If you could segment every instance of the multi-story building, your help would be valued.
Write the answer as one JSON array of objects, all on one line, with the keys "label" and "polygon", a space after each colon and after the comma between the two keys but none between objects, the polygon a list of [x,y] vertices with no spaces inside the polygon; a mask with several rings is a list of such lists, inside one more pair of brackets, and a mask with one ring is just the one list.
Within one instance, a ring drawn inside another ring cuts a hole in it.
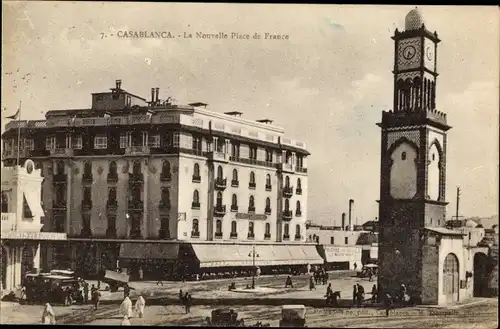
[{"label": "multi-story building", "polygon": [[307,151],[303,142],[285,138],[283,130],[267,119],[254,121],[242,119],[240,112],[218,113],[207,109],[207,103],[193,103],[186,106],[174,105],[168,100],[159,100],[159,88],[152,88],[150,101],[121,89],[121,80],[109,92],[92,94],[91,109],[48,111],[44,121],[10,121],[3,136],[3,159],[5,167],[13,165],[18,155],[23,160],[30,157],[43,172],[43,203],[47,213],[44,229],[67,233],[71,242],[51,245],[42,255],[45,266],[71,267],[89,274],[118,266],[137,269],[142,266],[145,273],[153,272],[159,263],[165,268],[215,268],[253,265],[254,259],[249,254],[257,254],[256,264],[264,267],[274,265],[303,265],[321,261],[311,244],[306,244],[305,223],[307,216]]}]

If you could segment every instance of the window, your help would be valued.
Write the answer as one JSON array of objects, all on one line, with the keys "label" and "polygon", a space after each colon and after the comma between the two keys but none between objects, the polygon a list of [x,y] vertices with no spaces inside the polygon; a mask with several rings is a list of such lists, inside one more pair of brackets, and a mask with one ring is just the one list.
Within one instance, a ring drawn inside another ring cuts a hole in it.
[{"label": "window", "polygon": [[193,176],[198,177],[200,177],[200,168],[198,163],[195,163],[193,169]]},{"label": "window", "polygon": [[270,223],[266,223],[265,226],[265,234],[266,236],[270,236]]},{"label": "window", "polygon": [[217,193],[216,206],[220,208],[221,206],[222,208],[222,201],[223,203],[222,194],[220,191]]},{"label": "window", "polygon": [[249,147],[249,151],[250,151],[249,155],[249,159],[251,159],[256,160],[257,158],[257,147]]},{"label": "window", "polygon": [[287,199],[285,199],[285,211],[289,211],[289,200]]},{"label": "window", "polygon": [[148,138],[148,145],[149,147],[158,148],[160,147],[160,135],[158,134],[154,134],[156,135],[149,135]]},{"label": "window", "polygon": [[84,187],[83,190],[83,199],[84,203],[90,202],[92,198],[91,195],[91,188],[89,187]]},{"label": "window", "polygon": [[253,171],[251,172],[250,173],[250,184],[255,184],[255,175]]},{"label": "window", "polygon": [[222,166],[218,166],[217,171],[217,178],[218,180],[222,180],[223,178],[223,171]]},{"label": "window", "polygon": [[117,165],[115,161],[111,161],[109,165],[109,173],[107,173],[111,176],[116,176],[118,175],[117,170]]},{"label": "window", "polygon": [[119,95],[117,94],[113,94],[112,97],[113,100],[118,100],[119,99]]},{"label": "window", "polygon": [[170,192],[168,188],[162,188],[161,193],[161,201],[163,205],[169,205],[170,203]]},{"label": "window", "polygon": [[284,227],[284,234],[285,236],[289,236],[289,224],[285,224]]},{"label": "window", "polygon": [[270,187],[271,185],[271,177],[268,173],[266,176],[266,187]]},{"label": "window", "polygon": [[296,214],[299,215],[301,214],[301,206],[300,201],[296,201]]},{"label": "window", "polygon": [[8,203],[9,203],[7,194],[4,192],[2,192],[1,195],[1,213],[8,213],[9,211]]},{"label": "window", "polygon": [[237,206],[237,196],[238,195],[234,194],[232,196],[232,206]]},{"label": "window", "polygon": [[271,205],[271,201],[269,197],[267,197],[266,200],[266,209],[270,209]]},{"label": "window", "polygon": [[254,224],[253,222],[249,222],[249,230],[248,234],[250,235],[254,235]]},{"label": "window", "polygon": [[334,245],[334,237],[331,237],[330,240],[330,244]]},{"label": "window", "polygon": [[47,150],[51,150],[55,149],[56,142],[55,140],[55,136],[51,136],[46,138],[46,144],[45,149]]},{"label": "window", "polygon": [[132,200],[137,201],[135,200],[140,200],[142,196],[141,189],[138,187],[136,187],[131,190],[131,194]]},{"label": "window", "polygon": [[141,162],[139,161],[135,161],[133,165],[133,174],[136,175],[140,175],[142,170],[141,166]]},{"label": "window", "polygon": [[72,145],[73,149],[82,149],[83,147],[83,139],[82,135],[76,135],[72,140]]},{"label": "window", "polygon": [[173,135],[173,147],[180,147],[180,133],[178,132],[174,132]]},{"label": "window", "polygon": [[162,171],[161,176],[165,177],[169,177],[171,171],[170,162],[166,160],[162,162]]},{"label": "window", "polygon": [[34,150],[34,140],[32,139],[25,139],[25,149],[28,150]]},{"label": "window", "polygon": [[198,219],[193,219],[192,226],[192,233],[198,233],[199,231],[199,226]]},{"label": "window", "polygon": [[266,150],[266,162],[271,162],[272,164],[273,160],[273,154],[272,150]]},{"label": "window", "polygon": [[64,162],[60,161],[58,161],[56,167],[56,172],[59,176],[60,175],[65,173],[65,167]]},{"label": "window", "polygon": [[115,202],[117,198],[117,193],[116,188],[110,188],[108,191],[108,202]]},{"label": "window", "polygon": [[199,204],[199,192],[198,190],[194,190],[193,195],[193,203],[195,204]]},{"label": "window", "polygon": [[299,177],[297,180],[297,190],[301,190],[301,180]]},{"label": "window", "polygon": [[107,137],[105,136],[95,136],[94,139],[94,148],[97,149],[106,149],[107,147]]},{"label": "window", "polygon": [[251,196],[249,198],[249,209],[254,209],[254,198],[255,197]]},{"label": "window", "polygon": [[406,160],[407,155],[406,152],[402,152],[401,156],[401,160],[404,160],[402,161]]},{"label": "window", "polygon": [[128,139],[129,136],[126,134],[120,134],[119,143],[121,149],[127,148],[129,146]]},{"label": "window", "polygon": [[295,235],[296,237],[300,237],[301,235],[301,230],[300,225],[296,225]]},{"label": "window", "polygon": [[233,169],[232,178],[233,181],[238,181],[238,173],[237,169]]},{"label": "window", "polygon": [[221,233],[222,235],[222,222],[221,220],[217,220],[216,223],[216,234],[220,235]]},{"label": "window", "polygon": [[344,241],[345,239],[345,245],[346,245],[350,244],[348,242],[348,237],[345,237]]},{"label": "window", "polygon": [[162,239],[170,239],[170,231],[169,227],[170,221],[170,217],[168,216],[161,216],[161,220],[160,224],[161,224],[159,232],[159,238]]},{"label": "window", "polygon": [[432,157],[432,161],[436,160],[435,159],[435,155],[433,152]]},{"label": "window", "polygon": [[231,224],[231,234],[236,234],[237,232],[237,223],[236,221],[232,221]]},{"label": "window", "polygon": [[84,165],[84,169],[83,176],[89,178],[87,177],[92,177],[92,163],[90,162],[85,162]]},{"label": "window", "polygon": [[289,176],[286,176],[285,179],[285,187],[288,188],[290,187],[290,180]]}]

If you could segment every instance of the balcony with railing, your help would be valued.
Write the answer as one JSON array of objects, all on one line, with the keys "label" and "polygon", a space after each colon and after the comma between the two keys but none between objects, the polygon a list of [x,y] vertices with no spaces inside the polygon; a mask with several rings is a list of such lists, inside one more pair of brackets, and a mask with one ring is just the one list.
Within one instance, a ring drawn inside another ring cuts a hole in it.
[{"label": "balcony with railing", "polygon": [[212,161],[223,162],[227,163],[229,160],[229,154],[222,152],[214,151],[210,151],[212,152],[208,152],[207,155],[208,159]]},{"label": "balcony with railing", "polygon": [[214,208],[214,216],[219,217],[223,217],[226,213],[226,205],[216,205]]},{"label": "balcony with railing", "polygon": [[66,158],[73,157],[74,153],[73,149],[69,148],[56,148],[50,150],[50,157],[57,158]]},{"label": "balcony with railing", "polygon": [[308,169],[303,167],[297,166],[296,165],[295,171],[301,173],[305,173],[309,172],[306,170]]},{"label": "balcony with railing", "polygon": [[199,238],[200,236],[200,232],[198,231],[191,231],[191,238]]},{"label": "balcony with railing", "polygon": [[57,201],[53,201],[52,206],[52,210],[57,212],[58,211],[66,211],[67,207],[66,204],[66,200],[55,200]]},{"label": "balcony with railing", "polygon": [[146,156],[150,155],[151,151],[149,147],[147,146],[133,146],[125,148],[125,155],[130,156]]},{"label": "balcony with railing", "polygon": [[285,186],[284,188],[283,186],[283,196],[286,198],[291,198],[293,195],[293,187],[289,186]]},{"label": "balcony with railing", "polygon": [[21,149],[20,148],[19,153],[17,149],[12,149],[8,150],[3,150],[2,154],[2,158],[5,159],[17,158],[18,152],[19,154],[19,158],[27,158],[32,156],[33,152],[33,150]]},{"label": "balcony with railing", "polygon": [[227,185],[227,178],[221,179],[223,178],[216,178],[215,183],[215,189],[217,190],[221,190],[221,191],[226,189]]},{"label": "balcony with railing", "polygon": [[16,218],[16,214],[14,213],[1,213],[1,230],[4,231],[8,231],[15,230],[17,225]]},{"label": "balcony with railing", "polygon": [[90,200],[82,200],[81,207],[83,212],[84,211],[90,211],[92,207],[92,201]]},{"label": "balcony with railing", "polygon": [[300,241],[302,239],[301,235],[295,235],[294,237],[295,241]]},{"label": "balcony with railing", "polygon": [[247,236],[247,239],[250,240],[254,240],[255,238],[255,234],[253,232],[249,232]]},{"label": "balcony with railing", "polygon": [[68,178],[66,173],[60,173],[58,174],[54,174],[53,177],[53,182],[56,183],[66,183]]},{"label": "balcony with railing", "polygon": [[290,240],[290,235],[286,234],[283,235],[283,240],[286,241]]},{"label": "balcony with railing", "polygon": [[201,181],[201,176],[199,175],[193,175],[192,178],[192,182],[196,183],[200,183]]},{"label": "balcony with railing", "polygon": [[118,205],[117,200],[108,200],[106,204],[106,208],[108,212],[116,212],[118,207]]},{"label": "balcony with railing", "polygon": [[192,204],[191,208],[197,210],[199,210],[201,206],[200,203],[201,202],[192,202]]},{"label": "balcony with railing", "polygon": [[230,238],[233,239],[237,239],[238,235],[238,233],[236,232],[230,232]]},{"label": "balcony with railing", "polygon": [[142,200],[130,200],[128,204],[128,209],[134,211],[142,211],[144,208],[144,204]]},{"label": "balcony with railing", "polygon": [[276,165],[279,171],[287,172],[292,173],[294,172],[294,168],[292,164],[288,163],[281,163]]},{"label": "balcony with railing", "polygon": [[237,212],[239,208],[238,205],[231,205],[231,210],[230,208],[231,212]]},{"label": "balcony with railing", "polygon": [[140,185],[144,183],[144,174],[140,173],[140,174],[129,173],[129,184],[132,185]]},{"label": "balcony with railing", "polygon": [[297,210],[295,214],[296,217],[301,217],[302,215],[302,214],[301,210]]},{"label": "balcony with railing", "polygon": [[82,183],[86,185],[89,185],[93,183],[93,175],[91,174],[86,174],[82,175]]},{"label": "balcony with railing", "polygon": [[255,206],[249,206],[248,209],[248,213],[255,213]]},{"label": "balcony with railing", "polygon": [[297,196],[298,195],[302,195],[302,188],[297,188],[295,192]]},{"label": "balcony with railing", "polygon": [[256,183],[254,182],[249,182],[249,189],[255,189],[256,187]]},{"label": "balcony with railing", "polygon": [[159,207],[160,211],[169,211],[171,208],[171,204],[168,200],[167,202],[165,201],[160,201],[159,203]]},{"label": "balcony with railing", "polygon": [[169,182],[172,180],[172,176],[171,173],[162,173],[160,176],[160,181],[163,182]]},{"label": "balcony with railing", "polygon": [[291,220],[293,216],[293,212],[290,210],[284,210],[283,213],[283,217],[282,215],[283,220],[288,221],[290,221]]},{"label": "balcony with railing", "polygon": [[218,239],[222,239],[223,233],[221,232],[215,232],[214,234],[214,238]]},{"label": "balcony with railing", "polygon": [[272,185],[268,184],[265,185],[265,190],[268,191],[272,191]]},{"label": "balcony with railing", "polygon": [[267,215],[271,215],[272,209],[270,207],[266,207],[265,210],[264,214],[265,213]]},{"label": "balcony with railing", "polygon": [[237,180],[231,180],[231,187],[239,187],[239,181]]},{"label": "balcony with railing", "polygon": [[118,174],[108,173],[107,176],[107,183],[110,184],[116,184],[118,181]]},{"label": "balcony with railing", "polygon": [[107,228],[106,231],[105,235],[107,239],[116,239],[117,237],[117,235],[116,228]]}]

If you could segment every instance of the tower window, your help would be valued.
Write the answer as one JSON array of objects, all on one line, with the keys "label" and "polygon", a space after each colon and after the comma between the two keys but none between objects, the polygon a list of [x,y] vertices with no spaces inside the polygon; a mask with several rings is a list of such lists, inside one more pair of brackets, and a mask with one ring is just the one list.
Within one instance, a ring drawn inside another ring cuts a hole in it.
[{"label": "tower window", "polygon": [[401,156],[401,160],[405,161],[407,157],[407,156],[406,152],[402,152]]},{"label": "tower window", "polygon": [[433,162],[435,159],[435,154],[433,152],[432,157]]}]

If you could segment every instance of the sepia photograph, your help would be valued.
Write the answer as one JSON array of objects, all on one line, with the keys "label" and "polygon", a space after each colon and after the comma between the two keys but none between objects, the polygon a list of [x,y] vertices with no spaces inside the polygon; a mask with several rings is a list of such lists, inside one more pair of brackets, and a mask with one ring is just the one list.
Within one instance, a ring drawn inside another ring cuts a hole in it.
[{"label": "sepia photograph", "polygon": [[498,6],[381,5],[55,1],[2,1],[0,324],[189,326],[230,327],[426,328],[498,328],[498,280],[500,13]]}]

